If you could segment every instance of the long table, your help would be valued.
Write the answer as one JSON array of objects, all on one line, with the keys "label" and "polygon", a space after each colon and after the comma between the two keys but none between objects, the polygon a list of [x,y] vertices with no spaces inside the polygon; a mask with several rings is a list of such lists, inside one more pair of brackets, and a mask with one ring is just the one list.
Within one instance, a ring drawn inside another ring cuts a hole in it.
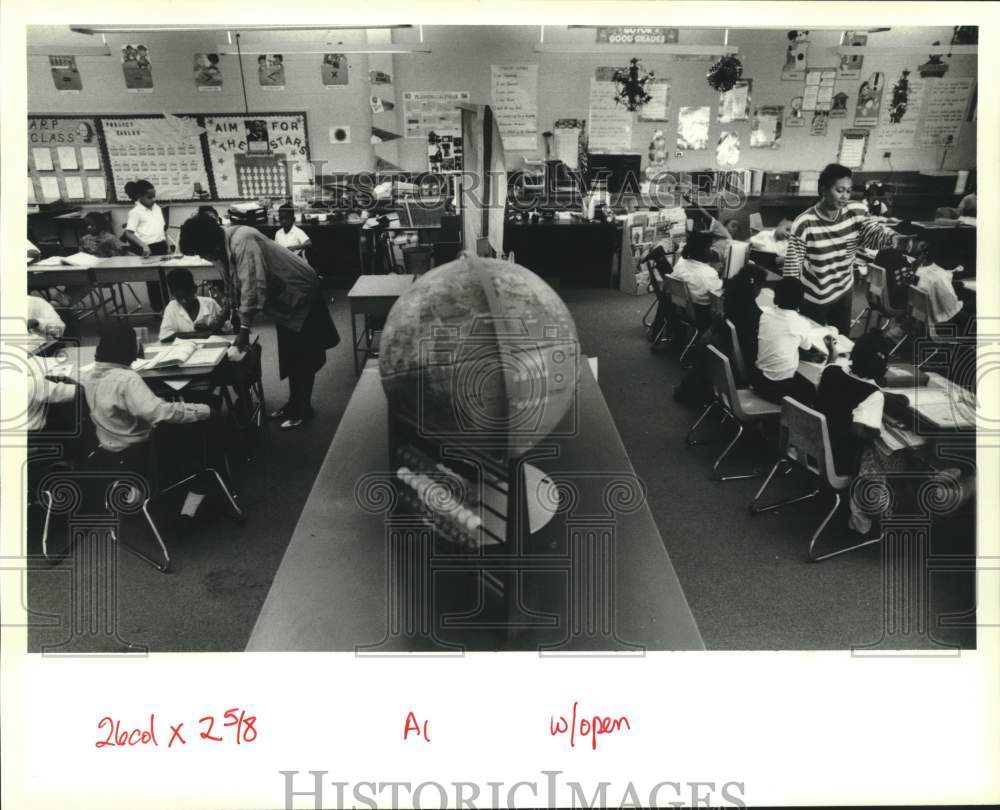
[{"label": "long table", "polygon": [[[432,630],[438,644],[400,632],[400,595],[387,586],[396,570],[390,563],[387,515],[359,507],[357,488],[365,476],[386,470],[388,463],[387,406],[376,366],[371,362],[362,373],[320,470],[247,645],[248,651],[344,651],[384,653],[439,649],[444,645],[459,645],[465,649],[536,650],[548,644],[563,652],[591,653],[600,651],[701,650],[704,644],[645,499],[597,520],[596,530],[611,538],[602,553],[577,564],[593,576],[575,576],[561,572],[525,576],[523,597],[527,608],[554,611],[559,620],[552,626],[526,628],[509,637],[490,628],[461,626],[440,619],[435,610]],[[601,486],[608,475],[634,479],[635,474],[589,365],[582,363],[576,434],[554,440],[559,456],[541,464],[554,479],[565,473],[579,483],[580,497],[571,513],[556,516],[545,530],[568,537],[576,521],[588,532],[593,520],[573,517],[578,512],[601,512]],[[613,608],[584,617],[570,611],[592,603],[599,596],[587,588],[610,595]],[[613,637],[580,631],[591,621],[613,630]],[[569,581],[585,582],[587,586],[571,595]]]}]

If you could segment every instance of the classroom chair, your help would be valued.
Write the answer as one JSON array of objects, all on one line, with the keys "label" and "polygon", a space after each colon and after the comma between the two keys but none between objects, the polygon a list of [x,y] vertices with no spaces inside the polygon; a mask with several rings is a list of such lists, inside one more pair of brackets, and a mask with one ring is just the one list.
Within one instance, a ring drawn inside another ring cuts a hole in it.
[{"label": "classroom chair", "polygon": [[665,275],[663,279],[666,291],[678,319],[678,324],[686,329],[689,338],[679,358],[682,367],[686,367],[685,361],[699,334],[696,322],[696,315],[693,303],[690,296],[690,290],[685,282],[670,275]]},{"label": "classroom chair", "polygon": [[[269,423],[262,381],[262,350],[258,335],[248,348],[242,360],[226,365],[226,375],[221,381],[221,396],[226,405],[230,421],[245,447],[252,448],[254,440],[261,442],[266,438]],[[227,468],[227,475],[232,478],[231,471]]]},{"label": "classroom chair", "polygon": [[[672,304],[666,290],[665,280],[669,275],[663,276],[655,260],[647,260],[646,264],[649,274],[649,288],[655,295],[655,299],[644,316],[642,321],[647,330],[647,339],[654,345],[659,345],[671,341],[668,335],[669,319],[669,314]],[[649,321],[649,315],[655,309],[654,317]],[[666,266],[668,270],[673,270],[668,260]]]},{"label": "classroom chair", "polygon": [[[867,308],[861,312],[866,316],[864,331],[869,331],[870,321],[870,315],[875,314],[875,327],[884,332],[891,324],[893,320],[905,314],[904,310],[894,309],[889,302],[886,279],[887,275],[886,269],[878,264],[870,263],[868,269]],[[907,337],[905,333],[889,352],[890,356],[896,352]],[[879,321],[883,316],[887,319],[880,326]]]},{"label": "classroom chair", "polygon": [[[824,415],[803,405],[788,396],[782,400],[779,428],[780,456],[749,505],[750,515],[757,515],[815,497],[825,490],[834,494],[833,505],[811,537],[807,554],[811,561],[817,562],[878,542],[882,538],[875,538],[822,554],[816,552],[817,541],[841,504],[841,493],[848,489],[852,480],[851,475],[840,475],[835,470],[827,423]],[[803,469],[816,480],[817,485],[811,492],[760,507],[760,500],[779,470],[786,471],[795,468]]]},{"label": "classroom chair", "polygon": [[720,321],[724,319],[724,310],[723,295],[722,291],[717,292],[709,291],[709,307],[713,320]]},{"label": "classroom chair", "polygon": [[434,267],[433,258],[433,248],[429,245],[417,245],[402,248],[403,262],[406,273],[411,274],[417,278]]},{"label": "classroom chair", "polygon": [[730,347],[729,356],[737,384],[741,387],[750,387],[750,374],[745,362],[739,340],[737,329],[731,320],[725,318],[725,323],[730,342]]},{"label": "classroom chair", "polygon": [[[201,469],[163,487],[160,483],[160,448],[162,429],[153,429],[151,439],[121,452],[115,452],[100,447],[91,453],[88,459],[89,468],[122,476],[113,481],[104,494],[104,510],[125,513],[141,511],[155,538],[162,554],[163,562],[158,561],[132,546],[119,540],[116,531],[115,541],[120,543],[124,548],[163,573],[168,573],[172,562],[162,535],[150,512],[149,506],[155,499],[192,481],[203,472],[215,478],[232,509],[235,518],[242,525],[245,519],[234,494],[216,469],[208,464],[207,435],[202,436]],[[203,422],[182,426],[186,430],[209,430],[210,423]],[[129,496],[132,491],[138,492],[136,500],[130,500]]]},{"label": "classroom chair", "polygon": [[720,470],[725,459],[744,433],[746,426],[761,427],[765,422],[776,419],[781,411],[778,406],[764,399],[748,388],[737,388],[729,360],[715,346],[708,346],[708,371],[715,397],[688,432],[687,445],[701,444],[694,437],[703,420],[715,409],[722,411],[722,422],[731,421],[737,423],[737,432],[713,463],[711,477],[715,481],[725,482],[759,477],[762,473],[756,470],[750,473],[723,475]]},{"label": "classroom chair", "polygon": [[[936,330],[931,313],[931,308],[928,292],[914,286],[908,288],[908,313],[911,324],[915,327],[917,334],[913,334],[914,340],[924,337],[943,343],[951,342],[948,335],[942,334]],[[916,364],[917,369],[921,367],[941,351],[936,347],[922,360]],[[908,335],[904,335],[901,341],[905,339]]]}]

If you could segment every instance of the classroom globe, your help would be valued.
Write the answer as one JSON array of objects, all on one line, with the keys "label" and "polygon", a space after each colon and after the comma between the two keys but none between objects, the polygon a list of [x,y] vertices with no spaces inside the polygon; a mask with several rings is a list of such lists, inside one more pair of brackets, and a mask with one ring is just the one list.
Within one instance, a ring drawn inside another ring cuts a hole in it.
[{"label": "classroom globe", "polygon": [[464,255],[423,275],[398,299],[387,317],[381,341],[379,363],[381,379],[392,413],[409,421],[425,437],[458,443],[503,443],[509,456],[519,455],[550,434],[575,403],[579,373],[580,349],[574,322],[563,301],[538,275],[511,262]]}]

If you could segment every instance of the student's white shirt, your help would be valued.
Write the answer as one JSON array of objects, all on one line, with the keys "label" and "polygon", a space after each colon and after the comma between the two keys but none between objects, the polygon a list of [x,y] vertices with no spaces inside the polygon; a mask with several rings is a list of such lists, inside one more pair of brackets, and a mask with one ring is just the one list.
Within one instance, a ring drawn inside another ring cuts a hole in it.
[{"label": "student's white shirt", "polygon": [[55,337],[62,337],[65,329],[65,324],[50,303],[41,297],[28,294],[27,319],[38,321],[38,326],[35,331],[39,334]]},{"label": "student's white shirt", "polygon": [[788,246],[788,239],[781,240],[775,239],[775,231],[772,229],[767,229],[759,232],[751,237],[750,244],[753,249],[778,255],[780,257],[784,257]]},{"label": "student's white shirt", "polygon": [[202,328],[207,328],[210,322],[218,317],[222,311],[220,305],[210,297],[196,296],[199,306],[198,314],[194,322],[183,306],[175,300],[171,300],[164,309],[159,332],[159,340],[163,340],[174,334],[192,332]]},{"label": "student's white shirt", "polygon": [[815,327],[810,321],[796,311],[774,307],[762,311],[758,334],[758,351],[756,366],[769,380],[778,381],[789,379],[797,372],[799,361],[799,349],[811,349],[814,345],[811,335]]},{"label": "student's white shirt", "polygon": [[682,257],[675,264],[671,275],[684,281],[690,292],[692,302],[697,305],[708,305],[710,301],[710,292],[718,292],[722,290],[723,283],[717,271],[709,265],[699,261]]},{"label": "student's white shirt", "polygon": [[305,232],[300,228],[293,224],[287,234],[283,228],[279,227],[274,236],[274,241],[283,246],[290,249],[294,249],[308,242],[309,238]]},{"label": "student's white shirt", "polygon": [[[877,431],[881,432],[885,400],[883,392],[879,388],[856,406],[852,412],[852,422],[863,425]],[[849,375],[858,380],[878,386],[874,380],[862,378],[848,371]]]},{"label": "student's white shirt", "polygon": [[137,201],[129,213],[126,225],[126,230],[132,231],[141,241],[147,245],[158,243],[166,239],[166,224],[160,207],[155,202],[151,208],[147,208]]},{"label": "student's white shirt", "polygon": [[46,376],[46,358],[42,358],[26,353],[24,364],[26,370],[27,396],[27,415],[25,427],[29,431],[36,431],[45,428],[48,411],[46,405],[73,401],[76,395],[77,385],[51,381]]},{"label": "student's white shirt", "polygon": [[954,290],[952,280],[953,271],[946,270],[935,264],[920,266],[916,271],[918,282],[917,287],[928,294],[932,320],[935,324],[944,322],[952,318],[963,308],[963,304],[958,298]]}]

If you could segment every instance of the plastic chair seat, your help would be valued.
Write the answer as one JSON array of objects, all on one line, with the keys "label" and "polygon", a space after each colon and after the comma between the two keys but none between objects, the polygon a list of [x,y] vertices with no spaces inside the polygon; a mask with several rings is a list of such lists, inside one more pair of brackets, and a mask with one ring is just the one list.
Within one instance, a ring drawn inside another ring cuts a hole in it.
[{"label": "plastic chair seat", "polygon": [[772,416],[780,415],[781,410],[780,406],[761,397],[750,389],[737,389],[736,392],[742,417],[748,420],[757,420]]}]

